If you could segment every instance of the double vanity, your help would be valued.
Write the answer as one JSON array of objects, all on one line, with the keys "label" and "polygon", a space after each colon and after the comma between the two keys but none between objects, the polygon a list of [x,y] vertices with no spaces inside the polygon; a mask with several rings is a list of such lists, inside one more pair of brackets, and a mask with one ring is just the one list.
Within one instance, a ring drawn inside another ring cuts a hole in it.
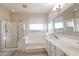
[{"label": "double vanity", "polygon": [[[55,15],[51,12],[49,13],[50,18],[49,16],[48,25],[48,33],[46,33],[46,37],[47,43],[48,44],[46,49],[48,53],[49,56],[79,56],[79,4],[73,3],[75,4],[70,4],[70,6],[63,11],[63,9],[69,4],[64,5],[61,11],[57,12]],[[51,13],[53,15],[50,16]],[[53,17],[54,16],[56,17]],[[55,33],[52,33],[53,32]]]},{"label": "double vanity", "polygon": [[46,34],[46,37],[48,45],[47,48],[46,48],[49,56],[79,56],[79,33],[56,33],[54,34]]}]

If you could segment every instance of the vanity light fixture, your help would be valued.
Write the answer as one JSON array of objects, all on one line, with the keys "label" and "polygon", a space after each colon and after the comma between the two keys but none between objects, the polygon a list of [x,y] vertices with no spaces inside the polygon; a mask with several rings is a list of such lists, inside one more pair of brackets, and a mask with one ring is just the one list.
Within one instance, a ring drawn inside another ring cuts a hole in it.
[{"label": "vanity light fixture", "polygon": [[56,3],[53,9],[53,11],[57,11],[57,12],[61,11],[62,7],[63,7],[64,3]]}]

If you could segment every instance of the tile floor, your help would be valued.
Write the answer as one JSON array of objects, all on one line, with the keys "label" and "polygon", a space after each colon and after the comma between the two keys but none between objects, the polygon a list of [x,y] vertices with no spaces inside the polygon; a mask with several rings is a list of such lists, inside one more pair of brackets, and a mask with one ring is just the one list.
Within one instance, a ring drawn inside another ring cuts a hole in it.
[{"label": "tile floor", "polygon": [[14,55],[15,56],[47,56],[47,54],[46,50],[42,49],[30,49],[32,50],[25,51],[17,50]]}]

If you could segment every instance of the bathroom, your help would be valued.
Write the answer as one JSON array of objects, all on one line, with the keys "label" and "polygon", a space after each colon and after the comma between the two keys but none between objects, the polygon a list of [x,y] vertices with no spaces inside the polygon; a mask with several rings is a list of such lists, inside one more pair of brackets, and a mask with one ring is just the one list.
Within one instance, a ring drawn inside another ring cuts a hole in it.
[{"label": "bathroom", "polygon": [[78,38],[79,40],[78,34],[79,36],[79,3],[51,3],[53,4],[45,3],[0,3],[0,56],[79,56],[79,42]]}]

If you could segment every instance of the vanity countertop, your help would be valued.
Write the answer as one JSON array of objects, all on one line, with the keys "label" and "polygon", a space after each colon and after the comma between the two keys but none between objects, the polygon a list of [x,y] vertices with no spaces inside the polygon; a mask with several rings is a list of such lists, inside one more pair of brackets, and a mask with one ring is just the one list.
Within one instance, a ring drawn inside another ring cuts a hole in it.
[{"label": "vanity countertop", "polygon": [[[74,39],[75,37],[76,39],[75,35],[73,39],[69,37],[65,36],[67,35],[60,34],[62,35],[58,34],[57,35],[58,38],[57,39],[54,37],[53,36],[49,37],[50,36],[46,37],[47,40],[51,42],[51,43],[55,45],[68,55],[71,56],[79,56],[79,41]],[[78,39],[78,38],[77,37],[77,39]]]}]

